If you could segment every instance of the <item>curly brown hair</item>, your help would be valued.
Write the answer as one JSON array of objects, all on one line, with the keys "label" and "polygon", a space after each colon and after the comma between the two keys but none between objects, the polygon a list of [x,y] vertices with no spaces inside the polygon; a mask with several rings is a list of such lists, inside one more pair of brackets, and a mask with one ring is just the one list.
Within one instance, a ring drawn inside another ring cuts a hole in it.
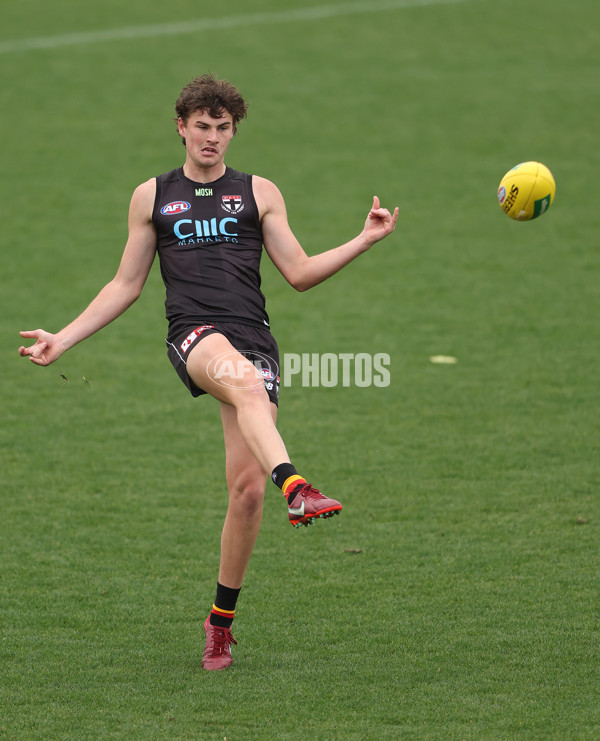
[{"label": "curly brown hair", "polygon": [[177,117],[187,122],[188,117],[197,111],[207,112],[212,118],[222,118],[224,111],[230,114],[233,120],[233,130],[236,131],[238,122],[246,117],[248,105],[239,92],[228,80],[218,80],[211,74],[205,74],[191,80],[182,90],[176,102],[175,107]]}]

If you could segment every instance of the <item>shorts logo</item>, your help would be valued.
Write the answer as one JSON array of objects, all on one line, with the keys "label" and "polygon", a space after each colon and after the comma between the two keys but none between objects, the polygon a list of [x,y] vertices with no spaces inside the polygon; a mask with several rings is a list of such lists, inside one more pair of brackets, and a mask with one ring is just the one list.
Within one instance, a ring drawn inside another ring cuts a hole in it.
[{"label": "shorts logo", "polygon": [[205,331],[208,329],[213,329],[215,325],[202,325],[193,330],[186,338],[180,347],[183,354],[185,354],[196,339],[198,337]]},{"label": "shorts logo", "polygon": [[160,213],[163,215],[176,215],[187,211],[191,208],[191,204],[187,202],[183,201],[173,201],[166,205],[161,208]]},{"label": "shorts logo", "polygon": [[230,213],[236,214],[241,212],[244,208],[241,195],[223,195],[221,205],[224,210]]}]

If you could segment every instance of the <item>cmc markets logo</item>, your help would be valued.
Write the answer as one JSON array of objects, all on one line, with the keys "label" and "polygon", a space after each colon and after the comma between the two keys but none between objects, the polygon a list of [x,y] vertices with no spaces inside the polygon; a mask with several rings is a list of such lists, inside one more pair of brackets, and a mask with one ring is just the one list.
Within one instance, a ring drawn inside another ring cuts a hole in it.
[{"label": "cmc markets logo", "polygon": [[274,359],[263,353],[256,351],[243,351],[231,350],[220,354],[212,359],[208,365],[207,372],[210,378],[219,385],[230,388],[238,388],[243,387],[249,389],[257,387],[263,383],[268,390],[272,390],[276,385],[278,389],[280,380],[278,364]]},{"label": "cmc markets logo", "polygon": [[183,201],[173,201],[166,205],[161,208],[160,213],[163,215],[175,215],[186,212],[191,208],[191,204],[187,202]]}]

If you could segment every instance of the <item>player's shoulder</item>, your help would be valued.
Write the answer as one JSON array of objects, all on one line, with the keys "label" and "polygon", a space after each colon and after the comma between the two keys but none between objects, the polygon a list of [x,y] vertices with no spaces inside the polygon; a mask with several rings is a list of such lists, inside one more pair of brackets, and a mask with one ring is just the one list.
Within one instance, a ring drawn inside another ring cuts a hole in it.
[{"label": "player's shoulder", "polygon": [[253,174],[252,177],[253,188],[267,191],[278,192],[280,191],[275,184],[270,180],[259,175]]},{"label": "player's shoulder", "polygon": [[252,180],[253,193],[261,214],[273,209],[279,205],[283,205],[283,197],[278,187],[270,180],[261,176],[253,175]]},{"label": "player's shoulder", "polygon": [[157,178],[153,177],[139,184],[134,190],[134,195],[142,196],[150,194],[154,194],[156,190],[156,179]]},{"label": "player's shoulder", "polygon": [[256,190],[257,186],[260,190],[271,182],[255,174],[245,172],[237,170],[228,165],[226,168],[226,172],[223,179],[228,182],[233,181],[240,181],[251,184],[252,189]]},{"label": "player's shoulder", "polygon": [[138,185],[133,192],[131,200],[130,210],[135,213],[146,215],[147,214],[151,215],[153,210],[156,193],[156,178],[153,177]]}]

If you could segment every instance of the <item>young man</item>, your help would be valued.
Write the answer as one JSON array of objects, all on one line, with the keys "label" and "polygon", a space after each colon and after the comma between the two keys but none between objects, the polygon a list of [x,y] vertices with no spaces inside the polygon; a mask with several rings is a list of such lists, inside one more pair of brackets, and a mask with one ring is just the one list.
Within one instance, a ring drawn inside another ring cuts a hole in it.
[{"label": "young man", "polygon": [[288,225],[283,196],[271,181],[232,170],[224,163],[226,151],[248,106],[231,83],[204,74],[184,87],[176,104],[178,132],[187,151],[183,167],[149,180],[134,190],[129,211],[129,235],[117,273],[78,318],[54,335],[41,329],[21,332],[23,337],[37,340],[29,347],[20,346],[19,354],[44,367],[57,360],[64,352],[117,318],[139,297],[157,251],[166,291],[166,309],[168,322],[167,353],[178,374],[193,395],[209,394],[219,401],[224,435],[229,503],[221,538],[221,556],[215,603],[205,623],[206,645],[201,665],[207,670],[222,669],[231,664],[230,644],[235,642],[231,630],[237,599],[260,525],[266,480],[269,474],[287,499],[290,522],[296,527],[339,513],[343,506],[311,486],[294,468],[275,425],[278,399],[278,350],[270,330],[260,283],[259,265],[263,247],[284,278],[300,292],[328,278],[395,229],[398,213],[381,208],[376,196],[362,232],[350,242],[309,258]]}]

